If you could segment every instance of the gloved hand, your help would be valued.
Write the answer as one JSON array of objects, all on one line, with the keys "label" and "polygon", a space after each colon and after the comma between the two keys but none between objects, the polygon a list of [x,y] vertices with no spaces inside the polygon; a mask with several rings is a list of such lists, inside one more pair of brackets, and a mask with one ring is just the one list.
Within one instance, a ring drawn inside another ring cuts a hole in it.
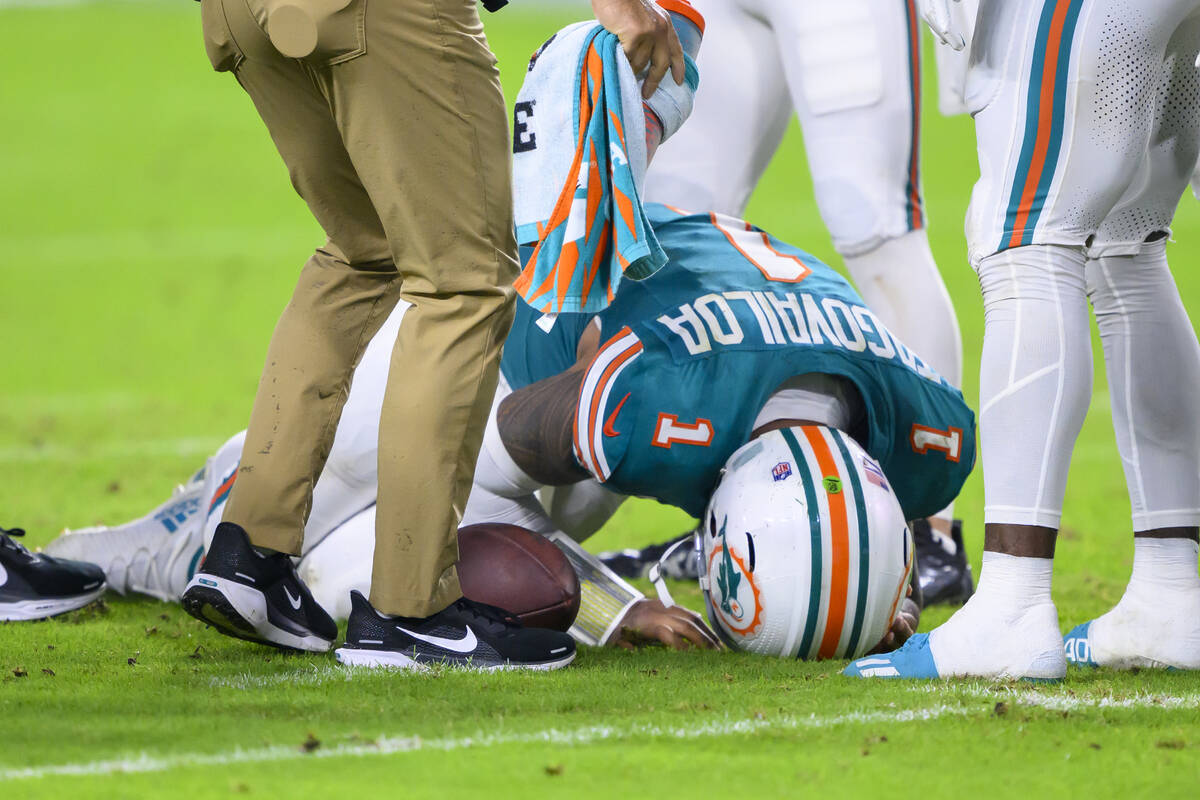
[{"label": "gloved hand", "polygon": [[[965,45],[965,39],[962,32],[955,23],[954,16],[951,12],[950,4],[951,0],[919,0],[919,13],[938,40],[956,51],[962,50]],[[953,0],[954,3],[961,0]]]}]

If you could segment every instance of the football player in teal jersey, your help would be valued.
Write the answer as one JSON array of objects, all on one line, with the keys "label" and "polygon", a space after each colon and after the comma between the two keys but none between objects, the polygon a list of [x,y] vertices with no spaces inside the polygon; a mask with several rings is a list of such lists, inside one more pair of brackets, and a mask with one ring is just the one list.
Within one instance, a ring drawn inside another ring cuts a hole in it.
[{"label": "football player in teal jersey", "polygon": [[[842,277],[817,259],[739,220],[651,205],[647,212],[670,262],[645,281],[623,281],[612,305],[601,313],[546,316],[522,305],[506,345],[498,394],[463,523],[508,522],[550,536],[565,549],[584,582],[593,584],[573,632],[583,642],[627,645],[649,638],[675,646],[711,646],[715,641],[698,617],[640,594],[575,544],[600,527],[626,496],[652,497],[701,518],[724,474],[738,471],[730,456],[757,439],[795,442],[794,450],[761,476],[768,489],[801,485],[800,475],[811,470],[820,485],[809,505],[827,543],[818,618],[803,638],[811,642],[799,657],[854,655],[877,642],[894,646],[916,627],[916,604],[883,596],[884,633],[865,642],[870,617],[863,598],[875,602],[866,561],[872,497],[895,505],[893,530],[872,532],[912,563],[904,521],[932,517],[952,502],[975,461],[974,417],[960,393],[889,332]],[[370,579],[375,455],[370,430],[386,379],[386,350],[370,347],[358,369],[325,476],[316,491],[300,574],[334,616],[345,615],[350,589],[364,590]],[[165,542],[157,551],[144,533],[149,515],[142,523],[140,567],[117,540],[122,528],[64,535],[53,547],[109,566],[123,552],[117,586],[138,587],[128,575],[169,576],[170,565],[154,566],[157,553],[172,553],[183,566],[192,550]],[[241,447],[235,438],[196,479],[211,535]],[[173,524],[202,547],[206,522],[202,513],[195,522]],[[158,597],[175,593],[165,584]]]},{"label": "football player in teal jersey", "polygon": [[[768,401],[801,375],[819,375],[853,411],[851,432],[883,467],[909,520],[931,516],[952,502],[974,462],[974,416],[960,394],[885,328],[843,277],[814,257],[777,240],[745,222],[713,214],[690,215],[654,204],[647,207],[656,235],[671,259],[667,267],[644,281],[624,282],[611,307],[595,315],[559,314],[548,333],[537,319],[519,319],[506,347],[502,371],[513,393],[499,405],[499,430],[511,452],[529,437],[521,408],[560,428],[542,437],[528,455],[513,456],[555,484],[593,477],[619,493],[653,497],[699,517],[727,457],[750,438]],[[569,386],[575,402],[568,430],[557,400]],[[518,310],[522,317],[537,317],[527,306]]]}]

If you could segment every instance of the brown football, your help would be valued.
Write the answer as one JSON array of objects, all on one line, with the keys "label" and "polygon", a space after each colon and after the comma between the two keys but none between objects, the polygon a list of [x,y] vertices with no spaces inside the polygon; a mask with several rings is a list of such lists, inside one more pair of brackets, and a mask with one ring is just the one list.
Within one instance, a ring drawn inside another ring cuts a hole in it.
[{"label": "brown football", "polygon": [[578,578],[565,556],[551,541],[518,526],[495,523],[484,523],[459,528],[458,535],[460,556],[458,571],[464,595],[473,600],[503,608],[516,616],[527,626],[567,631],[579,611],[581,594]]}]

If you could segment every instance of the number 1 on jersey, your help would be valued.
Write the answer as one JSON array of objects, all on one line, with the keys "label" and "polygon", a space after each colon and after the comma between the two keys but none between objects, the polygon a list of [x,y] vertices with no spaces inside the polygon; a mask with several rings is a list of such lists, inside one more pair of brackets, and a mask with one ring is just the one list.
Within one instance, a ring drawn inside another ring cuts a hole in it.
[{"label": "number 1 on jersey", "polygon": [[674,444],[684,444],[700,446],[709,446],[712,441],[714,431],[710,420],[699,417],[694,424],[681,423],[675,414],[659,413],[653,442],[653,446],[669,449]]},{"label": "number 1 on jersey", "polygon": [[769,280],[792,283],[799,283],[812,272],[798,257],[780,253],[770,243],[768,235],[761,231],[753,230],[749,223],[718,213],[713,213],[709,215],[714,226],[721,230],[732,246],[759,269]]},{"label": "number 1 on jersey", "polygon": [[947,460],[954,462],[958,462],[961,455],[963,433],[962,429],[953,427],[946,430],[941,430],[914,423],[910,435],[910,443],[914,452],[923,455],[930,451],[942,452]]}]

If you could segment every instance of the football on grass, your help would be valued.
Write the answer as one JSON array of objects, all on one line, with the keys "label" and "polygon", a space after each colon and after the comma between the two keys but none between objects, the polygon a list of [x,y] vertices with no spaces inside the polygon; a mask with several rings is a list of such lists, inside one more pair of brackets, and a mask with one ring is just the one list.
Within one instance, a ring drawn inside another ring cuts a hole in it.
[{"label": "football on grass", "polygon": [[551,541],[518,526],[494,523],[483,523],[460,528],[458,533],[460,557],[458,571],[464,595],[472,600],[500,607],[517,616],[525,626],[549,628],[566,632],[574,621],[580,607],[580,587],[577,576],[564,555]]}]

